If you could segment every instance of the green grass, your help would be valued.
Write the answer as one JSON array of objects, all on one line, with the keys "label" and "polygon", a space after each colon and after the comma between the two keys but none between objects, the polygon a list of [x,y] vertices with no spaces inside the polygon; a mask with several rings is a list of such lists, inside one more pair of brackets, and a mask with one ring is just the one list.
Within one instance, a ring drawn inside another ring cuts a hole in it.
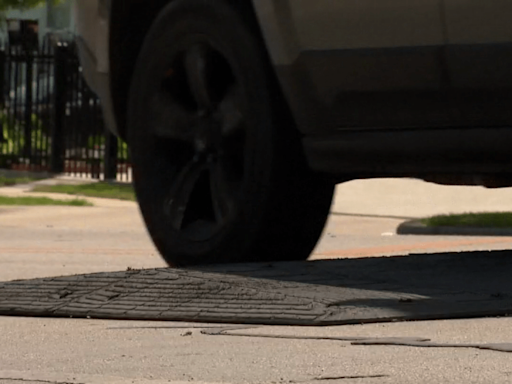
[{"label": "green grass", "polygon": [[26,184],[34,181],[41,180],[38,178],[24,177],[20,177],[14,178],[16,177],[10,177],[0,176],[0,187],[7,186],[11,186],[19,184]]},{"label": "green grass", "polygon": [[429,227],[438,227],[442,226],[453,227],[482,227],[505,228],[512,228],[512,213],[508,212],[492,212],[488,213],[467,213],[463,214],[441,215],[420,220],[422,223]]},{"label": "green grass", "polygon": [[29,196],[17,197],[0,196],[0,206],[61,206],[92,206],[93,204],[83,199],[63,200],[57,200],[45,197],[33,197]]},{"label": "green grass", "polygon": [[114,184],[99,182],[100,183],[95,183],[76,185],[65,185],[63,184],[50,186],[44,185],[36,186],[33,190],[33,192],[42,192],[59,193],[84,196],[106,198],[135,201],[136,199],[132,185]]}]

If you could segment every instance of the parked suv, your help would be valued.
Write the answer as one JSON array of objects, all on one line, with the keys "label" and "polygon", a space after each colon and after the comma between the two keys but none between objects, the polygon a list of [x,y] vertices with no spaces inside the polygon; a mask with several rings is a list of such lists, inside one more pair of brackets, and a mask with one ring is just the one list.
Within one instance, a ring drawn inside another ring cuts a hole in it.
[{"label": "parked suv", "polygon": [[490,187],[512,186],[512,2],[497,0],[382,0],[378,1],[278,0],[76,0],[76,17],[82,64],[88,81],[101,98],[109,128],[128,142],[133,160],[135,189],[148,230],[164,258],[172,265],[232,262],[306,259],[316,244],[328,216],[335,184],[353,179],[381,177],[413,177],[444,184],[484,185]]}]

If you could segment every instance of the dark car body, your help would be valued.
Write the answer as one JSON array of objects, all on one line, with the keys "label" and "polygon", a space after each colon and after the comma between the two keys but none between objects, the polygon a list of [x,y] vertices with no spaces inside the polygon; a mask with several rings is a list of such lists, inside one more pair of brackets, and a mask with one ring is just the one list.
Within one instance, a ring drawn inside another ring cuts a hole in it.
[{"label": "dark car body", "polygon": [[[267,49],[268,57],[303,138],[304,149],[312,169],[331,174],[338,180],[367,177],[416,177],[448,184],[478,184],[490,186],[512,185],[510,148],[512,139],[512,2],[505,0],[358,0],[246,0],[238,3],[248,13]],[[82,61],[89,82],[102,99],[110,129],[120,135],[124,135],[124,111],[130,74],[144,35],[156,13],[170,1],[101,0],[79,0],[75,3]]]}]

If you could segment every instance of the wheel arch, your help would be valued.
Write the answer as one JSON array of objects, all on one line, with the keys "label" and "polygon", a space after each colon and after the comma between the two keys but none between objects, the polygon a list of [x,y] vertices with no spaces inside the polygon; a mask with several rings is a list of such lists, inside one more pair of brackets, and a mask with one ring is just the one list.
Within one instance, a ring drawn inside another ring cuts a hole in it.
[{"label": "wheel arch", "polygon": [[[114,112],[121,137],[126,138],[126,118],[125,113],[127,106],[127,97],[136,61],[145,37],[158,13],[166,6],[176,0],[157,0],[144,2],[144,12],[141,12],[141,0],[112,0],[111,7],[109,44],[110,78]],[[263,43],[263,36],[260,30],[253,4],[251,0],[224,0],[237,11]]]}]

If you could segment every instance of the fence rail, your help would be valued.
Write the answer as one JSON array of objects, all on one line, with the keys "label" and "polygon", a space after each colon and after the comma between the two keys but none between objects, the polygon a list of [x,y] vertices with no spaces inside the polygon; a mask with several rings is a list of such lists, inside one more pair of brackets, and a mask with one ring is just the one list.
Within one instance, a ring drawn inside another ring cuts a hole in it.
[{"label": "fence rail", "polygon": [[49,37],[38,51],[31,51],[8,47],[0,51],[0,94],[0,168],[33,171],[47,171],[97,179],[114,179],[131,182],[131,168],[126,144],[105,130],[100,102],[84,81],[75,46],[72,42],[55,44]]}]

